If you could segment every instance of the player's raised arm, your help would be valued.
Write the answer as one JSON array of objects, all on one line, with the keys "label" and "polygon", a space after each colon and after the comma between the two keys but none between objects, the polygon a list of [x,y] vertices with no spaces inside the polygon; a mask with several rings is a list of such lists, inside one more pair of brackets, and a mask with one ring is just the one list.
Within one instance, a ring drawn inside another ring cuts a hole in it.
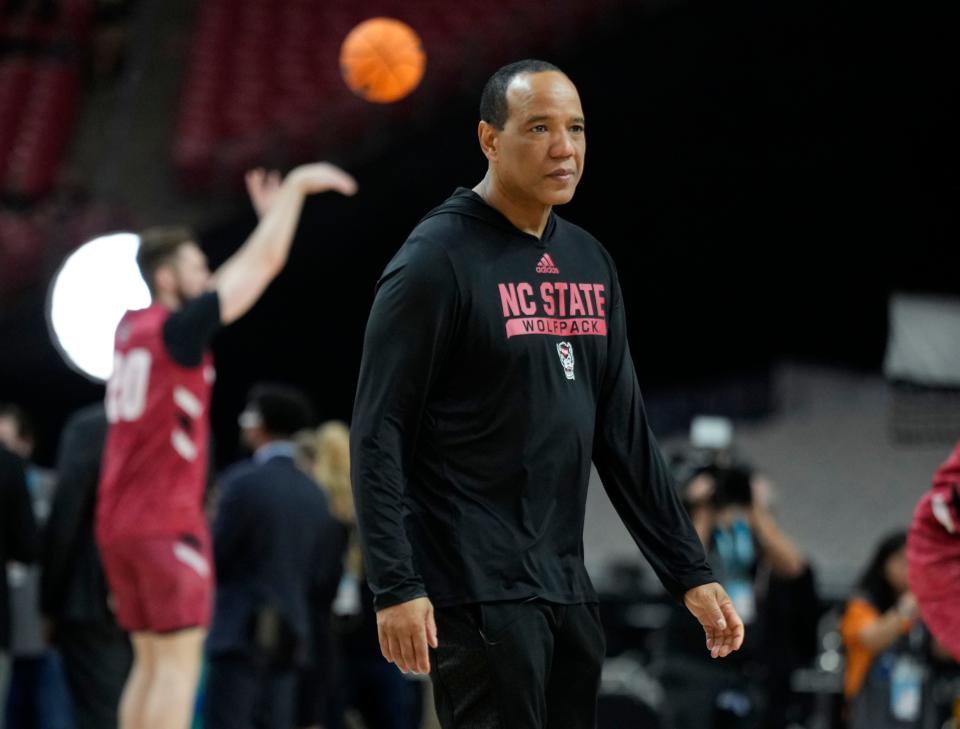
[{"label": "player's raised arm", "polygon": [[259,205],[251,189],[251,197],[255,202],[260,219],[258,226],[239,250],[218,268],[211,280],[210,288],[217,291],[220,305],[221,321],[226,325],[239,318],[249,310],[285,265],[306,195],[333,190],[345,195],[353,195],[357,188],[356,182],[348,173],[329,163],[314,163],[298,167],[288,173],[279,186],[269,197],[268,204]]}]

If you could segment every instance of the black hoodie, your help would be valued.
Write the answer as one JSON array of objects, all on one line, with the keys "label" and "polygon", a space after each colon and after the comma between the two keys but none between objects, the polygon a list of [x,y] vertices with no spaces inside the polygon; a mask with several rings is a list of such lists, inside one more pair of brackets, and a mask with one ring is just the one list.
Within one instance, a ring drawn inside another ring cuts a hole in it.
[{"label": "black hoodie", "polygon": [[563,604],[597,601],[583,562],[583,527],[591,458],[618,513],[668,591],[679,599],[686,590],[714,580],[698,538],[677,496],[667,468],[650,431],[628,346],[621,294],[613,261],[602,246],[583,230],[552,213],[541,239],[522,232],[472,191],[460,188],[416,227],[380,277],[367,327],[351,432],[353,486],[368,575],[378,609],[428,594],[435,606],[536,597]]}]

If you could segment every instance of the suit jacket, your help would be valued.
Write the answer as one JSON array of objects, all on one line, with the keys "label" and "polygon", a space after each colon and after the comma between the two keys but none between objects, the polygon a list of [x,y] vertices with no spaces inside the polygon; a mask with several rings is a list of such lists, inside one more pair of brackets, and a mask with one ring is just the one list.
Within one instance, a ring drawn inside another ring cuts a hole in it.
[{"label": "suit jacket", "polygon": [[294,663],[303,664],[309,662],[314,635],[310,615],[318,608],[328,610],[336,592],[342,569],[342,530],[329,513],[325,497],[314,480],[298,469],[290,456],[278,455],[263,462],[247,461],[230,470],[223,479],[221,500],[213,531],[217,586],[214,615],[206,650],[213,657],[231,654],[255,655],[254,633],[259,614],[266,608],[275,609],[298,644]]},{"label": "suit jacket", "polygon": [[41,583],[41,607],[44,614],[58,620],[85,622],[114,621],[107,602],[108,591],[94,534],[94,515],[100,465],[107,429],[107,421],[103,404],[97,403],[77,411],[68,421],[62,433],[57,462],[59,481],[54,497],[50,515],[44,528]]},{"label": "suit jacket", "polygon": [[0,565],[3,569],[0,581],[0,651],[5,651],[10,645],[10,614],[8,585],[5,566],[8,560],[30,563],[36,560],[39,547],[39,538],[26,480],[23,462],[15,455],[0,446]]}]

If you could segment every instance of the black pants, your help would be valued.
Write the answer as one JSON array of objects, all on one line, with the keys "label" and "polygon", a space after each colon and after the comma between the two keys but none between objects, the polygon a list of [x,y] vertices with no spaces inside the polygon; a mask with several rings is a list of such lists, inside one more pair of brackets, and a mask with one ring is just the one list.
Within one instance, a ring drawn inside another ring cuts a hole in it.
[{"label": "black pants", "polygon": [[57,646],[62,657],[68,684],[71,692],[77,729],[115,729],[118,725],[118,712],[121,695],[132,663],[132,651],[128,635],[112,621],[105,620],[101,622],[84,622],[64,621],[57,624]]},{"label": "black pants", "polygon": [[210,658],[204,703],[204,726],[209,729],[293,729],[296,723],[296,707],[297,673],[295,669],[270,669],[260,666],[254,660],[239,656],[219,656]]},{"label": "black pants", "polygon": [[596,605],[559,605],[538,601],[489,603],[438,609],[436,613],[439,647],[431,652],[431,673],[438,716],[443,729],[594,729],[596,725],[596,706],[605,647],[605,640]]}]

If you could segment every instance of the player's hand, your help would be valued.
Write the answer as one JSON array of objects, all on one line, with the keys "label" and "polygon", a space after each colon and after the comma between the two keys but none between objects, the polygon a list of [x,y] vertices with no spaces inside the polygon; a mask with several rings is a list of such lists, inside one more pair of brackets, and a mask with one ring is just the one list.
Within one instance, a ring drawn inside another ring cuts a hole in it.
[{"label": "player's hand", "polygon": [[268,171],[262,168],[256,168],[247,172],[245,176],[245,182],[249,198],[259,218],[263,217],[272,205],[280,189],[282,178],[279,172],[275,170]]},{"label": "player's hand", "polygon": [[357,190],[356,180],[348,173],[337,166],[324,162],[318,162],[304,165],[297,167],[288,174],[287,179],[294,181],[305,195],[314,194],[329,191],[335,191],[348,196],[355,194]]},{"label": "player's hand", "polygon": [[430,670],[428,647],[437,648],[437,632],[432,603],[425,596],[377,611],[377,625],[381,651],[386,660],[396,665],[403,673],[429,674]]},{"label": "player's hand", "polygon": [[684,596],[684,604],[698,620],[704,628],[706,636],[706,645],[713,658],[725,657],[742,646],[745,634],[743,622],[737,613],[731,600],[722,586],[715,582],[699,586],[688,591]]}]

